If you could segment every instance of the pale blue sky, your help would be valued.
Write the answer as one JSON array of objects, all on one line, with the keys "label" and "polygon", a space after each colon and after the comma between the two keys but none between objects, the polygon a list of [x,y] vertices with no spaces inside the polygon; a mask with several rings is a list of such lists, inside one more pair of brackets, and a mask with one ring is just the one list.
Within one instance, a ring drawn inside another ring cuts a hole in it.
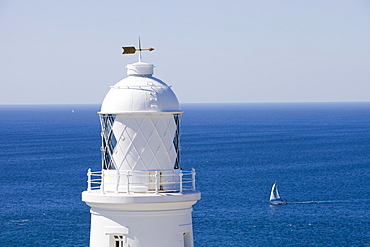
[{"label": "pale blue sky", "polygon": [[110,86],[126,76],[125,64],[137,62],[137,55],[121,55],[121,45],[136,45],[140,34],[143,47],[155,47],[155,52],[143,53],[143,60],[156,65],[155,76],[172,86],[181,103],[198,102],[288,102],[370,101],[370,0],[327,0],[287,1],[283,0],[203,1],[122,1],[67,0],[59,1],[33,0],[0,0],[0,104],[80,104],[101,103]]}]

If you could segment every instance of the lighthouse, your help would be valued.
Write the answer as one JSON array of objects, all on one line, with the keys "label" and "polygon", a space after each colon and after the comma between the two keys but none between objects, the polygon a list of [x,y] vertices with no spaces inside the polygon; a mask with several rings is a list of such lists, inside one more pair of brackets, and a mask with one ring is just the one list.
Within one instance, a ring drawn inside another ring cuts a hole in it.
[{"label": "lighthouse", "polygon": [[[153,76],[154,65],[142,62],[140,53],[138,62],[126,66],[128,76],[111,87],[104,99],[99,114],[101,125],[101,140],[102,164],[100,172],[88,170],[87,177],[87,190],[82,193],[82,200],[91,207],[90,247],[193,247],[192,207],[200,198],[200,192],[196,190],[194,169],[188,171],[182,170],[180,162],[180,123],[182,112],[177,98],[170,86]],[[134,53],[145,49],[131,47],[126,47],[127,53]]]}]

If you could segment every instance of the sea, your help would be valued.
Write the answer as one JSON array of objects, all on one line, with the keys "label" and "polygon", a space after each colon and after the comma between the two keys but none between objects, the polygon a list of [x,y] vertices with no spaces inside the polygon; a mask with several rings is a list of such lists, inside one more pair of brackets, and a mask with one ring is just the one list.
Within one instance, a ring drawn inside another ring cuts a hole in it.
[{"label": "sea", "polygon": [[[370,102],[352,103],[256,103],[234,104],[182,104],[183,115],[181,125],[181,167],[185,170],[196,169],[197,188],[202,194],[202,199],[193,206],[193,220],[194,242],[196,247],[233,246],[370,246]],[[97,171],[101,169],[99,105],[1,105],[0,110],[0,246],[89,246],[90,215],[89,208],[81,199],[81,192],[87,189],[87,168]],[[273,182],[277,182],[280,194],[289,204],[274,206],[269,205],[269,195]]]}]

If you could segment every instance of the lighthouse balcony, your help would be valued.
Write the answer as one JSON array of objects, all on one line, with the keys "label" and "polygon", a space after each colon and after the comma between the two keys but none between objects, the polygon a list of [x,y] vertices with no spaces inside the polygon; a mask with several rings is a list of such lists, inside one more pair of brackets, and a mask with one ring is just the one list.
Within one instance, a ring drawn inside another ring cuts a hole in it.
[{"label": "lighthouse balcony", "polygon": [[89,168],[87,175],[88,178],[87,193],[125,193],[129,194],[134,193],[172,193],[170,192],[181,193],[184,191],[196,191],[195,178],[196,173],[194,168],[190,171],[184,171],[180,169],[171,170],[153,171],[111,170],[105,170],[93,172]]}]

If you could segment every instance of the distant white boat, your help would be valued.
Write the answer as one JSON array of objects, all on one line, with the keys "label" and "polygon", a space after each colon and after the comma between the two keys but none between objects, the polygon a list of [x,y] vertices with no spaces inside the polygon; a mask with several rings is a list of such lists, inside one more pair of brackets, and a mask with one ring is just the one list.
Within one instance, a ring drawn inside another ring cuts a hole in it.
[{"label": "distant white boat", "polygon": [[272,187],[270,195],[270,204],[273,205],[280,205],[287,204],[287,202],[280,197],[277,187],[276,182],[275,182]]}]

